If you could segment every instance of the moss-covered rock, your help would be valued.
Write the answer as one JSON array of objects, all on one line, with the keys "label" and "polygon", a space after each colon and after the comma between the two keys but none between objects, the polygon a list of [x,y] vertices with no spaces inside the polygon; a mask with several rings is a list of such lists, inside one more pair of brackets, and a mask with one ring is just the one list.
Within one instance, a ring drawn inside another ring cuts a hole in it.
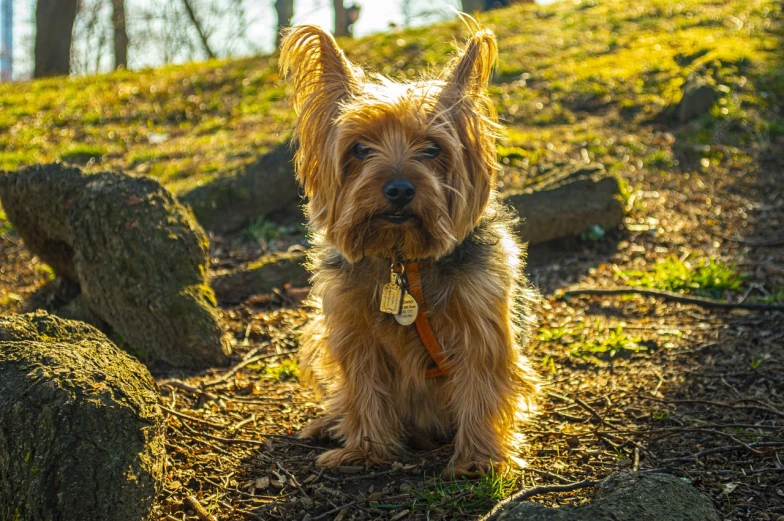
[{"label": "moss-covered rock", "polygon": [[9,218],[32,251],[53,267],[57,274],[77,282],[81,288],[81,298],[91,311],[111,326],[135,355],[147,362],[159,361],[177,367],[195,367],[225,363],[228,350],[219,322],[214,295],[207,283],[208,241],[190,212],[180,204],[155,180],[115,173],[83,174],[80,170],[51,163],[0,176],[0,198]]},{"label": "moss-covered rock", "polygon": [[719,521],[719,516],[709,500],[700,494],[694,487],[671,475],[663,474],[624,472],[616,472],[604,480],[599,486],[592,502],[586,505],[551,508],[528,501],[517,501],[513,498],[502,503],[488,516],[483,520],[488,521]]},{"label": "moss-covered rock", "polygon": [[161,486],[165,466],[164,422],[158,403],[157,386],[145,367],[112,344],[101,332],[81,322],[69,321],[40,312],[33,314],[0,317],[0,519],[18,521],[126,521],[148,519],[153,501]]}]

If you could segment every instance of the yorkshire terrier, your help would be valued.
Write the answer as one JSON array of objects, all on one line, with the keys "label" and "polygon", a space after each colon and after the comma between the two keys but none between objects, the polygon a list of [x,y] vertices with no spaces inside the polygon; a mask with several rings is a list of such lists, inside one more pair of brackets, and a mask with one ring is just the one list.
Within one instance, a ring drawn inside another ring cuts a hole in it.
[{"label": "yorkshire terrier", "polygon": [[530,403],[538,387],[534,373],[521,351],[530,333],[532,292],[522,272],[524,253],[511,228],[515,222],[495,197],[497,117],[486,90],[497,55],[496,37],[488,30],[476,30],[456,59],[439,77],[411,82],[397,82],[378,75],[369,76],[347,59],[332,36],[315,26],[297,26],[284,37],[280,59],[281,73],[294,84],[296,171],[308,200],[306,210],[314,243],[309,255],[313,286],[310,299],[318,311],[303,333],[300,350],[303,375],[311,375],[325,392],[325,416],[304,427],[301,437],[328,436],[341,441],[343,446],[321,454],[317,463],[328,468],[349,463],[379,464],[392,461],[403,449],[404,440],[454,440],[454,453],[445,472],[458,475],[486,471],[509,460],[515,419]]}]

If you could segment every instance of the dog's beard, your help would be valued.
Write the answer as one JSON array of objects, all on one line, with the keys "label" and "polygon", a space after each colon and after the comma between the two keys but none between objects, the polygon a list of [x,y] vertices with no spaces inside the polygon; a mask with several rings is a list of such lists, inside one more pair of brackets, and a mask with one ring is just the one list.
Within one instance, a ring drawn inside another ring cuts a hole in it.
[{"label": "dog's beard", "polygon": [[451,221],[443,205],[436,205],[438,208],[422,213],[406,209],[399,211],[381,210],[358,215],[353,214],[348,210],[336,224],[331,229],[327,239],[352,263],[368,257],[386,257],[393,254],[405,259],[430,259],[439,258],[450,252],[458,243]]}]

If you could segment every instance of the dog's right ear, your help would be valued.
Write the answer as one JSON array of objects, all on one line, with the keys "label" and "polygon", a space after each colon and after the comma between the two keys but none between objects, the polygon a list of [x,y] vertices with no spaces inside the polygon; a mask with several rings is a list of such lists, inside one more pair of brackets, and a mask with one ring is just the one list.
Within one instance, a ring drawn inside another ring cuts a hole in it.
[{"label": "dog's right ear", "polygon": [[279,65],[281,73],[286,79],[292,79],[295,87],[294,106],[298,114],[305,112],[309,103],[336,103],[357,87],[362,78],[362,71],[348,61],[332,36],[317,26],[305,25],[292,28],[283,37]]}]

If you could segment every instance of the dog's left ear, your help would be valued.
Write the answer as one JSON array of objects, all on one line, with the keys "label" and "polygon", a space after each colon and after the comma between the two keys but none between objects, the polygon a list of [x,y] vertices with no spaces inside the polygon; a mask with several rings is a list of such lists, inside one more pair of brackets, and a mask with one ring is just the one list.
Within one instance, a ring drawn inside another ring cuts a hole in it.
[{"label": "dog's left ear", "polygon": [[448,70],[445,93],[461,96],[481,91],[486,88],[492,73],[498,54],[496,37],[492,31],[484,29],[475,33],[468,41],[463,51]]}]

